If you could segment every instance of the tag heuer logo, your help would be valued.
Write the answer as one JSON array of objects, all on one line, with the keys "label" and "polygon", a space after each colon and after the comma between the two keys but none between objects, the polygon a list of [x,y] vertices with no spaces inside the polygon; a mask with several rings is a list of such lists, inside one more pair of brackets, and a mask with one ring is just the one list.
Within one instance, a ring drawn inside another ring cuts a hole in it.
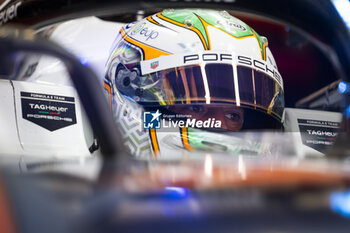
[{"label": "tag heuer logo", "polygon": [[245,27],[238,23],[234,21],[230,20],[220,20],[216,21],[217,24],[223,26],[227,26],[232,29],[235,29],[241,31],[247,31],[247,29]]},{"label": "tag heuer logo", "polygon": [[151,68],[154,69],[158,67],[159,65],[159,61],[156,61],[151,63]]}]

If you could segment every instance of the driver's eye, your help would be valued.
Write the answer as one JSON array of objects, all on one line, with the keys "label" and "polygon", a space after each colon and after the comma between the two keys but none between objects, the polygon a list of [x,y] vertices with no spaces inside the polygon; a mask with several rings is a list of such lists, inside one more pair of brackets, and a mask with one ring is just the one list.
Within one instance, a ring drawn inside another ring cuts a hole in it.
[{"label": "driver's eye", "polygon": [[203,107],[201,106],[196,105],[194,106],[190,106],[189,109],[190,110],[197,113],[200,112],[204,111],[203,110]]},{"label": "driver's eye", "polygon": [[225,114],[225,117],[233,121],[239,121],[241,117],[240,116],[239,114],[235,113],[227,113],[229,114]]}]

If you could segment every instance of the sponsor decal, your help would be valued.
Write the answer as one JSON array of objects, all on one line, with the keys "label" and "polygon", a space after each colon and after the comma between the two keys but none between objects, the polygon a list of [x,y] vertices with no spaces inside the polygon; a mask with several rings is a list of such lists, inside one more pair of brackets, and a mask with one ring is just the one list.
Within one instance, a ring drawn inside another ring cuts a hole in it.
[{"label": "sponsor decal", "polygon": [[191,117],[193,116],[191,115],[176,114],[172,115],[163,115],[163,119],[162,117],[162,113],[160,113],[158,109],[156,112],[144,112],[144,128],[147,129],[152,129],[169,128],[178,127],[183,128],[181,127],[203,128],[221,128],[222,124],[223,123],[219,120],[214,119],[216,118],[209,118],[205,120],[199,120]]},{"label": "sponsor decal", "polygon": [[[282,78],[278,71],[272,66],[268,65],[265,61],[261,60],[252,59],[252,58],[244,56],[237,56],[237,60],[238,64],[243,64],[241,65],[249,66],[260,71],[264,72],[268,75],[274,78],[282,88],[283,90],[283,83]],[[184,64],[189,63],[191,63],[195,61],[202,62],[202,61],[207,62],[219,62],[232,61],[233,59],[232,54],[226,53],[205,53],[201,54],[196,54],[184,55],[183,60]]]},{"label": "sponsor decal", "polygon": [[24,92],[21,92],[21,97],[22,117],[27,120],[34,123],[50,131],[54,131],[71,125],[76,124],[75,101],[74,97],[59,96],[55,95]]},{"label": "sponsor decal", "polygon": [[153,69],[157,68],[159,65],[159,61],[154,61],[156,62],[152,62],[150,67]]},{"label": "sponsor decal", "polygon": [[131,33],[129,34],[134,35],[138,33],[145,27],[146,23],[144,23],[138,26],[132,31],[131,32]]},{"label": "sponsor decal", "polygon": [[150,39],[156,39],[158,36],[159,34],[160,33],[154,30],[150,30],[146,27],[140,31],[140,35],[142,35],[146,37],[146,41]]},{"label": "sponsor decal", "polygon": [[130,23],[125,26],[125,30],[127,30],[134,26],[136,23],[137,22],[132,22]]},{"label": "sponsor decal", "polygon": [[265,61],[253,59],[249,57],[243,56],[237,56],[238,64],[246,65],[258,70],[264,72],[275,79],[279,84],[283,89],[283,81],[281,76],[277,70],[272,66],[268,65]]},{"label": "sponsor decal", "polygon": [[185,64],[192,61],[197,61],[201,62],[202,61],[206,62],[228,61],[232,61],[232,54],[220,53],[204,53],[200,55],[199,54],[195,54],[185,55],[183,58],[183,60],[184,64]]},{"label": "sponsor decal", "polygon": [[217,20],[216,23],[217,24],[221,26],[228,27],[232,29],[235,29],[241,31],[247,31],[247,29],[243,26],[234,21],[230,20]]},{"label": "sponsor decal", "polygon": [[[231,53],[210,51],[204,51],[200,53],[195,53],[175,54],[161,57],[140,62],[141,66],[141,71],[142,75],[151,73],[162,70],[189,65],[194,65],[206,63],[220,63],[234,65],[240,65],[247,66],[256,70],[264,73],[275,80],[280,86],[283,90],[283,80],[276,67],[275,67],[263,60],[259,60],[244,56],[240,55],[236,55]],[[156,61],[161,61],[156,68],[151,68],[151,63]]]},{"label": "sponsor decal", "polygon": [[146,23],[143,23],[135,28],[135,29],[129,34],[133,36],[137,34],[138,34],[145,37],[146,39],[144,40],[148,41],[150,39],[152,40],[157,38],[159,36],[159,32],[155,31],[157,30],[152,30],[147,27],[145,27],[146,25]]},{"label": "sponsor decal", "polygon": [[12,20],[17,17],[17,15],[18,7],[23,3],[21,2],[16,2],[18,3],[13,4],[8,7],[7,7],[3,10],[0,11],[0,25],[7,23],[7,22]]},{"label": "sponsor decal", "polygon": [[312,148],[322,153],[332,146],[338,134],[339,128],[339,122],[321,121],[317,120],[303,119],[298,119],[298,122],[302,140],[303,144]]}]

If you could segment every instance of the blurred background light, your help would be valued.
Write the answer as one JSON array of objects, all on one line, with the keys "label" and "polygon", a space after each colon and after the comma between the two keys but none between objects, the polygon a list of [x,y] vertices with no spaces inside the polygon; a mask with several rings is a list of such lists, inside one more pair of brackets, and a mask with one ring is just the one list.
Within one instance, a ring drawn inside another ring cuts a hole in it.
[{"label": "blurred background light", "polygon": [[349,106],[345,109],[345,113],[344,111],[346,117],[349,118],[350,118],[350,106]]},{"label": "blurred background light", "polygon": [[88,64],[88,59],[86,58],[80,58],[79,60],[81,61],[79,62],[85,66],[89,65]]},{"label": "blurred background light", "polygon": [[168,186],[170,187],[165,187],[166,193],[165,193],[167,197],[175,199],[184,198],[187,196],[188,192],[189,191],[185,188],[181,187]]},{"label": "blurred background light", "polygon": [[331,193],[330,198],[330,206],[333,211],[338,213],[345,217],[350,218],[350,190],[349,190],[345,192],[335,192]]},{"label": "blurred background light", "polygon": [[339,14],[343,19],[348,28],[350,29],[350,1],[348,0],[332,0],[333,3]]},{"label": "blurred background light", "polygon": [[343,81],[341,81],[338,85],[338,89],[339,93],[343,94],[347,92],[348,92],[349,87],[347,83]]}]

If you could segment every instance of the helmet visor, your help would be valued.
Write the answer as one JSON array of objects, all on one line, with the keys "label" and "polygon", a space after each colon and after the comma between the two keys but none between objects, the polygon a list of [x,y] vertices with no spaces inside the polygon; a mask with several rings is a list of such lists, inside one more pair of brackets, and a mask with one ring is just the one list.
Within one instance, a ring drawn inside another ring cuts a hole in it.
[{"label": "helmet visor", "polygon": [[282,118],[284,103],[283,94],[283,90],[276,80],[265,73],[246,66],[217,63],[209,63],[205,64],[190,65],[166,69],[141,76],[136,73],[138,65],[134,64],[124,65],[126,75],[116,78],[116,86],[121,93],[140,104],[153,107],[160,106],[192,104],[228,104],[239,107],[243,106],[255,109],[259,109],[280,119]]}]

